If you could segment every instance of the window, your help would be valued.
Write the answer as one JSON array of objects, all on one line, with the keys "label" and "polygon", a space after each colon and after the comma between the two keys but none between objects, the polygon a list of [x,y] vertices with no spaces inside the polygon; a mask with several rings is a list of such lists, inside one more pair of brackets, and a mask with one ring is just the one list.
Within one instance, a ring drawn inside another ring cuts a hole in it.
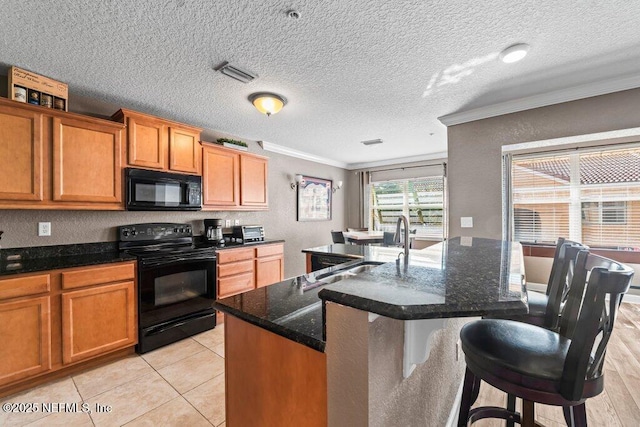
[{"label": "window", "polygon": [[414,178],[376,182],[372,182],[370,186],[369,215],[369,223],[374,230],[395,231],[398,218],[403,215],[409,219],[409,228],[416,236],[438,240],[442,240],[444,235],[444,176],[439,176],[435,177]]},{"label": "window", "polygon": [[505,200],[510,200],[508,207],[508,230],[516,241],[531,243],[553,243],[561,236],[582,242],[593,247],[640,250],[640,146],[618,146],[614,148],[586,149],[532,155],[512,156],[510,163],[509,183]]}]

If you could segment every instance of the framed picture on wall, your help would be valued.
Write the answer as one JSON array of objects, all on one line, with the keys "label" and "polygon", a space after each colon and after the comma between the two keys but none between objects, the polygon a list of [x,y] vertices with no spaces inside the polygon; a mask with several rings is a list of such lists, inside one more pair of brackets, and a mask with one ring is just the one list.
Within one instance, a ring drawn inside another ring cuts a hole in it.
[{"label": "framed picture on wall", "polygon": [[331,220],[332,204],[332,180],[313,177],[303,176],[303,181],[297,186],[297,221],[326,221]]}]

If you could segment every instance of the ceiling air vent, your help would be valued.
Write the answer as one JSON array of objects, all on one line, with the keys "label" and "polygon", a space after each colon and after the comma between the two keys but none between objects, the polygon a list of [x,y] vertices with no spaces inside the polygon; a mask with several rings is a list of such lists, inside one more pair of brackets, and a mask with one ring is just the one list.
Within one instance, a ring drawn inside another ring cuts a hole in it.
[{"label": "ceiling air vent", "polygon": [[231,65],[226,61],[214,68],[215,71],[218,71],[225,75],[244,83],[248,83],[252,81],[259,76],[248,71],[242,70],[235,66]]},{"label": "ceiling air vent", "polygon": [[361,141],[361,143],[368,146],[369,145],[371,145],[380,144],[384,142],[380,139],[375,139],[373,140]]}]

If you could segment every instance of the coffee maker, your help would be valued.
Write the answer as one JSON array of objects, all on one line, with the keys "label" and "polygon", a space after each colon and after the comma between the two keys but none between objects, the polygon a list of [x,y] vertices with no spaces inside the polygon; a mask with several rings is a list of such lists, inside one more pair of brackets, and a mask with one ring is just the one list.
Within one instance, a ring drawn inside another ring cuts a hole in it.
[{"label": "coffee maker", "polygon": [[207,242],[211,243],[216,246],[223,247],[225,244],[222,227],[223,223],[223,219],[204,219],[205,233],[205,237]]}]

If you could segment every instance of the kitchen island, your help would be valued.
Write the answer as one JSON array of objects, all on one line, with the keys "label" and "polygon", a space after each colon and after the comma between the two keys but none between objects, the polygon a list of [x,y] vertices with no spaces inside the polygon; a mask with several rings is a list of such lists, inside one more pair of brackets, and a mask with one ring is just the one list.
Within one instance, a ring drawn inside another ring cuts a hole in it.
[{"label": "kitchen island", "polygon": [[[395,262],[400,248],[368,247],[366,255],[348,254],[354,261],[345,265],[331,267],[260,289],[215,302],[216,308],[226,313],[227,421],[230,426],[246,423],[293,425],[297,423],[327,425],[444,425],[450,417],[464,369],[457,347],[458,331],[467,320],[486,314],[518,314],[527,310],[523,276],[522,252],[520,244],[480,238],[454,238],[442,244],[411,252],[408,265]],[[336,252],[336,244],[328,248],[310,248],[306,253]]]}]

